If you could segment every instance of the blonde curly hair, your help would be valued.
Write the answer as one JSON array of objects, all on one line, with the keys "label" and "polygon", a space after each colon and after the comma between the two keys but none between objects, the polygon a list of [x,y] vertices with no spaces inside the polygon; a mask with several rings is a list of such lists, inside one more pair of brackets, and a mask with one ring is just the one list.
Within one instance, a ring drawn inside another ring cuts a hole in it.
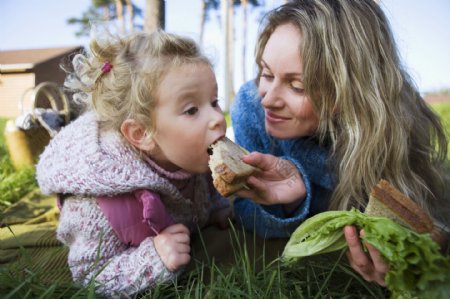
[{"label": "blonde curly hair", "polygon": [[88,107],[96,112],[103,128],[119,130],[122,123],[128,119],[134,119],[145,128],[147,137],[151,138],[155,128],[153,113],[157,101],[158,87],[163,77],[172,69],[181,65],[203,63],[212,66],[208,58],[203,55],[198,46],[192,39],[172,34],[160,30],[152,33],[139,32],[125,36],[116,36],[108,33],[100,38],[91,39],[90,51],[82,54],[78,54],[72,59],[73,71],[66,76],[65,86],[73,91],[75,100],[86,103]]}]

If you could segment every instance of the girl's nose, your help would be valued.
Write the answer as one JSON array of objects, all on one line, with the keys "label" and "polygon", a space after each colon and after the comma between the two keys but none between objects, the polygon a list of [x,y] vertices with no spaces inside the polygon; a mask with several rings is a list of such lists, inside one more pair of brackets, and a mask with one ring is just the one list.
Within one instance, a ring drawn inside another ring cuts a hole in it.
[{"label": "girl's nose", "polygon": [[225,129],[226,127],[226,122],[225,117],[221,109],[218,110],[214,109],[213,110],[211,113],[211,117],[209,123],[209,128],[212,130],[219,128]]}]

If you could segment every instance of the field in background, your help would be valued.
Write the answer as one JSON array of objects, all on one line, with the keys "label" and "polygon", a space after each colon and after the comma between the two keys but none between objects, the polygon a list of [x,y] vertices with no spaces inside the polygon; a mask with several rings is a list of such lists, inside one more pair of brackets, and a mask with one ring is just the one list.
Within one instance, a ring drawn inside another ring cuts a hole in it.
[{"label": "field in background", "polygon": [[[255,261],[250,259],[246,248],[242,248],[238,245],[234,253],[236,263],[226,267],[220,267],[212,262],[205,265],[196,264],[195,270],[187,274],[173,284],[167,284],[159,286],[152,290],[151,297],[156,298],[301,298],[360,298],[364,297],[377,298],[389,298],[386,289],[365,281],[349,267],[343,254],[332,257],[325,255],[304,260],[293,268],[288,268],[278,260],[257,269]],[[92,287],[81,289],[72,284],[68,285],[57,284],[47,285],[40,280],[41,271],[30,271],[31,267],[26,266],[26,271],[21,271],[23,277],[18,277],[15,273],[4,268],[0,266],[0,297],[13,298],[96,298]],[[6,120],[0,118],[0,212],[7,208],[31,191],[37,187],[34,176],[34,169],[14,170],[9,159],[4,140],[3,134]],[[445,124],[447,133],[450,133],[450,103],[440,103],[432,105],[442,118]]]},{"label": "field in background", "polygon": [[[34,173],[33,169],[24,169],[20,171],[15,171],[9,158],[4,139],[4,132],[7,119],[0,118],[0,212],[19,199],[33,189],[36,185],[34,178]],[[450,102],[431,103],[431,107],[440,115],[450,141]],[[226,118],[228,126],[232,125],[228,112]],[[448,157],[450,161],[450,151],[448,151]],[[448,166],[450,176],[450,162]]]}]

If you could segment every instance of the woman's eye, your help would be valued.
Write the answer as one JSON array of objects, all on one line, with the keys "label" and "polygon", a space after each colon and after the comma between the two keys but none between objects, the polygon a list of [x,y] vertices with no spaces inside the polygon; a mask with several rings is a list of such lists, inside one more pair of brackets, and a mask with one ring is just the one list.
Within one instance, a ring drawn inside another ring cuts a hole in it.
[{"label": "woman's eye", "polygon": [[296,92],[302,92],[304,91],[303,84],[300,82],[294,81],[293,80],[290,84],[291,89],[295,91]]},{"label": "woman's eye", "polygon": [[190,108],[184,112],[184,114],[191,115],[193,115],[197,113],[198,112],[198,108],[196,107],[192,107]]},{"label": "woman's eye", "polygon": [[274,76],[268,73],[263,73],[262,72],[261,77],[267,79],[272,79],[273,77]]}]

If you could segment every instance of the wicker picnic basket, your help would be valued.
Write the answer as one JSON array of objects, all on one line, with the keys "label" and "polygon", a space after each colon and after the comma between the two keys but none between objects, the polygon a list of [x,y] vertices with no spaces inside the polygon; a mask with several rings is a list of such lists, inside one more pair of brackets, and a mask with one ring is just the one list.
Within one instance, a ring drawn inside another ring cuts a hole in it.
[{"label": "wicker picnic basket", "polygon": [[[11,160],[15,168],[20,168],[26,166],[34,166],[39,156],[51,139],[57,132],[57,131],[46,123],[42,116],[35,112],[39,108],[50,109],[60,116],[65,125],[70,121],[70,110],[67,96],[57,84],[52,82],[42,82],[34,88],[27,90],[23,95],[20,104],[20,108],[22,112],[22,117],[27,117],[30,125],[27,129],[19,128],[13,120],[8,121],[5,128],[5,140]],[[25,112],[27,107],[26,102],[27,98],[32,102],[28,106],[29,112]]]}]

